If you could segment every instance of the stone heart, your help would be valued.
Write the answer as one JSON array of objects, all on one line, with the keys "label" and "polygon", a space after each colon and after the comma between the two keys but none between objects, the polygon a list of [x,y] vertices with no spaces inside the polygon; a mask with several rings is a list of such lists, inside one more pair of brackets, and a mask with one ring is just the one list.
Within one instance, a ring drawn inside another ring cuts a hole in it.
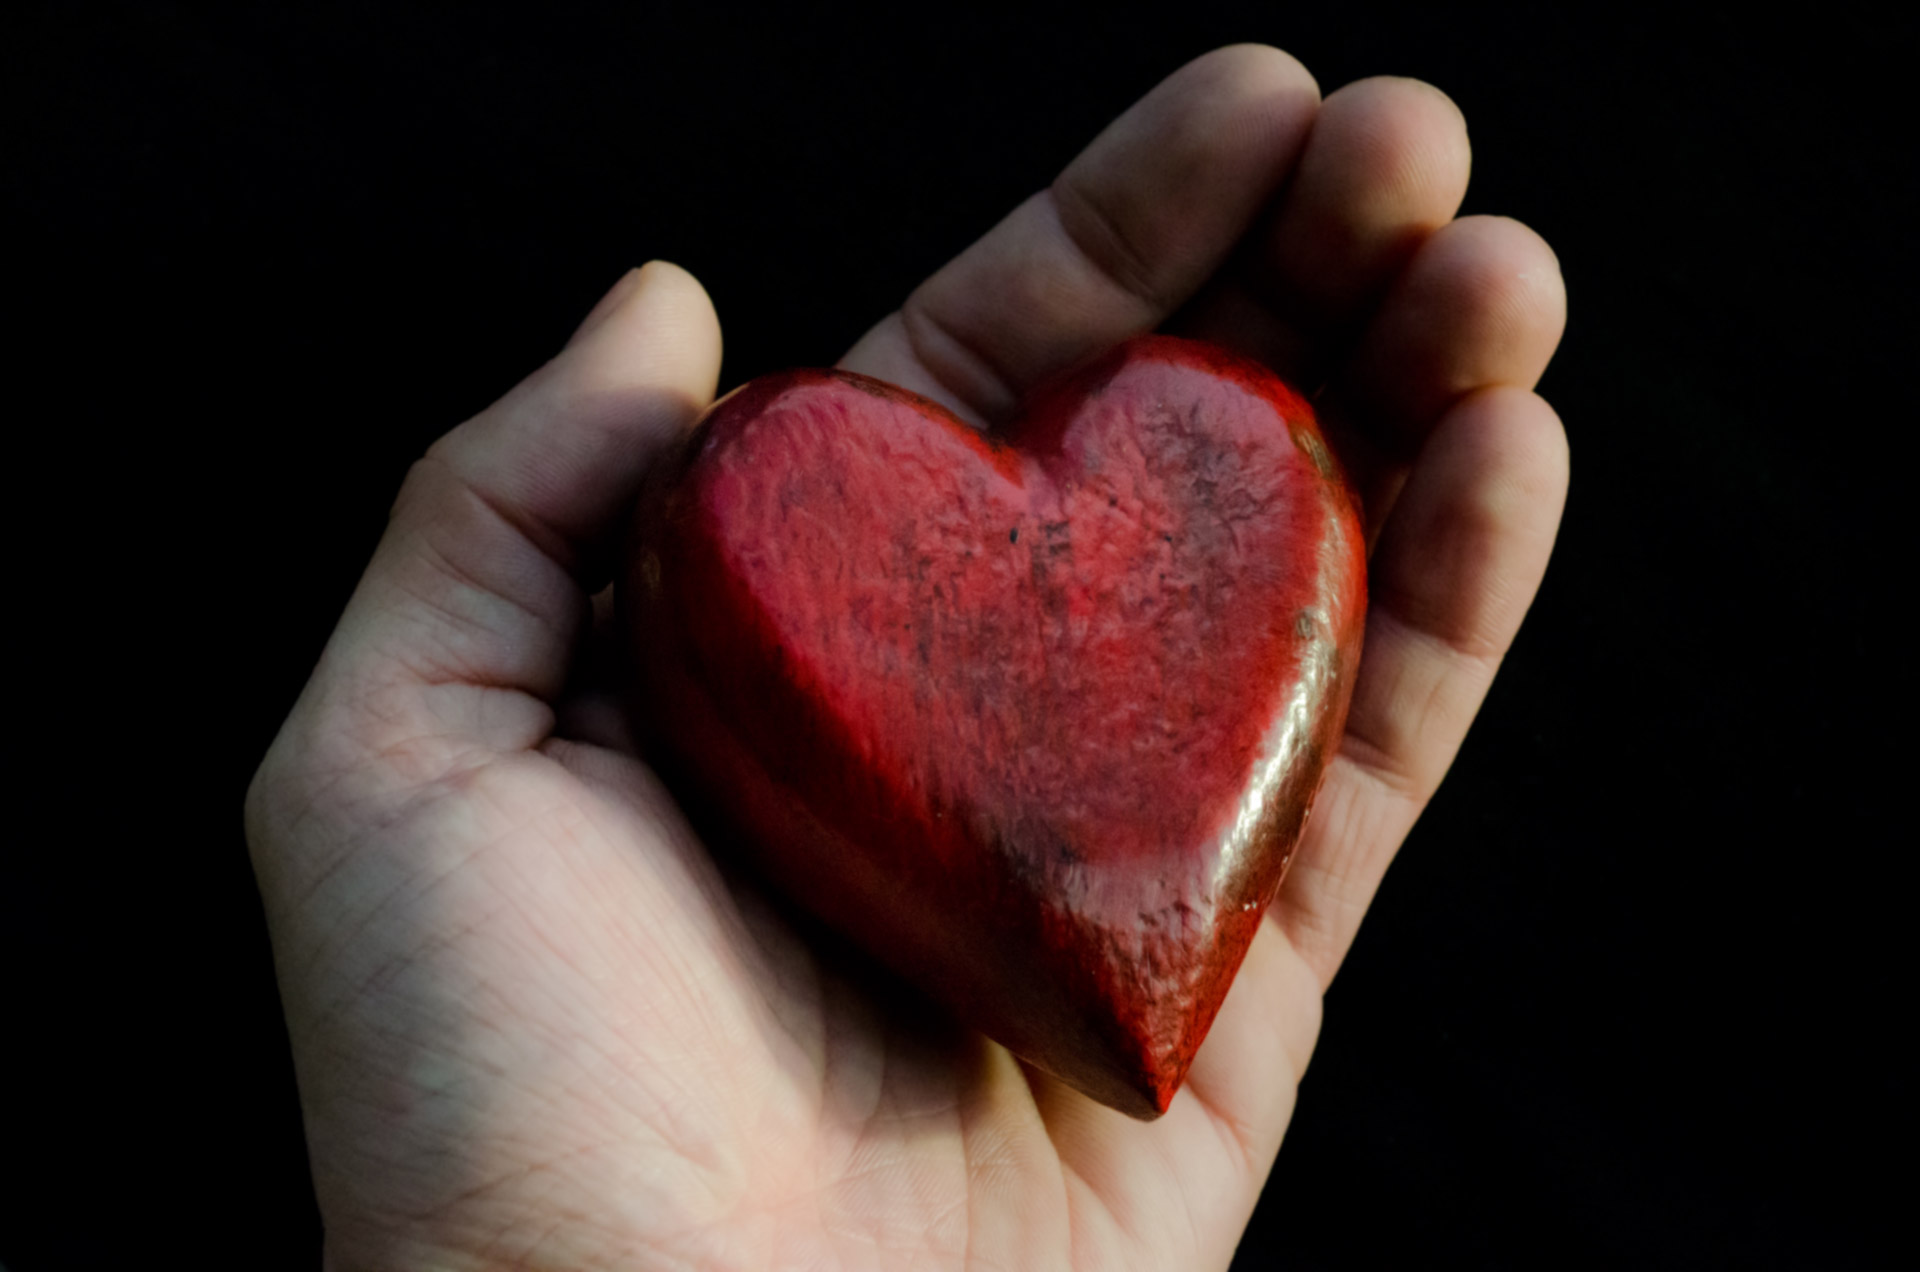
[{"label": "stone heart", "polygon": [[804,370],[756,380],[717,404],[644,502],[621,604],[639,653],[640,716],[671,779],[733,825],[772,882],[1017,1055],[1109,1105],[1149,1119],[1167,1109],[1278,887],[1343,720],[1358,658],[1364,607],[1364,550],[1356,503],[1303,400],[1262,367],[1206,344],[1146,336],[1035,393],[1020,418],[996,436],[981,435],[929,400],[858,374]]}]

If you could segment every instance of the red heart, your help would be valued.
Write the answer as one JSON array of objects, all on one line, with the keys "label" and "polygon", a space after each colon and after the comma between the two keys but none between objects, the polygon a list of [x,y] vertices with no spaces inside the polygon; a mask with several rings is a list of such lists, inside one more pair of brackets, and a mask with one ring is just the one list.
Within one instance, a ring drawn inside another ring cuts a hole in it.
[{"label": "red heart", "polygon": [[1364,550],[1355,502],[1304,401],[1260,365],[1198,342],[1146,336],[1039,392],[1003,434],[986,437],[920,396],[850,372],[798,371],[754,381],[715,406],[643,509],[624,605],[640,648],[642,711],[671,774],[726,811],[776,884],[1010,1050],[1099,1100],[1143,1118],[1167,1109],[1276,891],[1346,713],[1364,616]]}]

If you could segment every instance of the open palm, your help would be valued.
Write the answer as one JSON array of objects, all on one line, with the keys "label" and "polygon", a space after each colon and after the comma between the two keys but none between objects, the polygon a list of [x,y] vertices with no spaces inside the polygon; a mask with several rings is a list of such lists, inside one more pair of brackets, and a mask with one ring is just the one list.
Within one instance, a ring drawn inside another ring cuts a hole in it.
[{"label": "open palm", "polygon": [[1190,63],[1100,136],[1058,180],[922,286],[850,351],[843,364],[918,390],[989,426],[1035,381],[1127,337],[1159,326],[1237,346],[1311,387],[1365,498],[1374,550],[1366,650],[1347,729],[1292,870],[1180,1094],[1161,1121],[1141,1124],[1092,1102],[942,1019],[854,959],[810,939],[710,858],[630,744],[602,668],[606,583],[642,470],[710,401],[719,371],[719,324],[696,281],[660,263],[626,276],[554,361],[432,449],[407,478],[384,541],[248,796],[248,826],[292,1034],[330,1268],[1214,1268],[1226,1266],[1274,1158],[1318,1029],[1320,1001],[1393,854],[1444,773],[1538,584],[1559,519],[1566,477],[1564,433],[1532,388],[1561,334],[1564,298],[1555,258],[1536,235],[1508,220],[1455,219],[1469,159],[1460,115],[1436,90],[1404,80],[1365,80],[1322,101],[1308,73],[1277,50],[1236,46]]}]

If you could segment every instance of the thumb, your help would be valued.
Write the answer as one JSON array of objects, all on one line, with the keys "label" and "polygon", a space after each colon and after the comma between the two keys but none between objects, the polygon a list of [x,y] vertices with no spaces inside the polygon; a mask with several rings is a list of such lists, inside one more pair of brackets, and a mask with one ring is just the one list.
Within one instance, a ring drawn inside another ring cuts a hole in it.
[{"label": "thumb", "polygon": [[[529,720],[551,720],[544,703],[561,689],[592,592],[608,574],[625,515],[650,464],[712,400],[720,364],[720,332],[711,303],[697,280],[676,266],[655,261],[621,278],[559,355],[490,408],[436,442],[408,474],[382,540],[296,713],[320,700],[379,703],[383,748],[395,744],[391,730],[421,730],[447,741],[499,748],[531,745]],[[503,713],[497,701],[503,690],[530,701]]]}]

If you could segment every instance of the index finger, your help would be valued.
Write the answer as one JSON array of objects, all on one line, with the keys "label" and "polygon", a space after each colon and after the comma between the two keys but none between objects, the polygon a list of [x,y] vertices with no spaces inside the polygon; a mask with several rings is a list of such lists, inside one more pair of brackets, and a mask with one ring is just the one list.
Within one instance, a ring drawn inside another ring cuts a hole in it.
[{"label": "index finger", "polygon": [[840,364],[930,396],[977,424],[1004,418],[1031,385],[1115,343],[1154,328],[1195,293],[1224,262],[1296,163],[1318,108],[1319,89],[1306,69],[1286,53],[1266,46],[1240,45],[1213,51],[1178,70],[1099,135],[1056,180],[915,290],[904,305],[861,339]]}]

